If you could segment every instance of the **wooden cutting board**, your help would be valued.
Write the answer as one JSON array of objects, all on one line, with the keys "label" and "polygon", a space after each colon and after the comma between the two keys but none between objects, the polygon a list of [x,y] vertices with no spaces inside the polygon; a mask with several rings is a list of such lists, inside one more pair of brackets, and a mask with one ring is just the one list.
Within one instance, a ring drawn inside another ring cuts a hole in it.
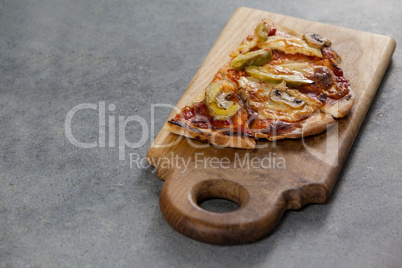
[{"label": "wooden cutting board", "polygon": [[[356,103],[348,116],[322,134],[301,139],[272,142],[262,141],[256,144],[262,148],[249,150],[221,148],[172,134],[162,129],[159,133],[148,152],[148,162],[157,168],[157,176],[165,181],[160,196],[160,209],[167,222],[178,231],[194,239],[215,244],[234,244],[254,241],[270,233],[278,223],[285,211],[299,209],[304,205],[310,203],[323,203],[328,199],[347,156],[393,54],[396,44],[393,38],[374,34],[242,7],[237,9],[225,27],[178,103],[176,107],[181,108],[187,104],[208,85],[219,68],[229,60],[229,54],[254,28],[261,19],[268,18],[279,24],[300,32],[316,32],[332,40],[332,47],[344,58],[341,66],[353,89],[357,95]],[[201,201],[213,198],[224,198],[235,202],[241,207],[233,212],[222,213],[210,212],[199,207]],[[169,119],[177,112],[173,111]],[[177,94],[182,94],[178,88]]]}]

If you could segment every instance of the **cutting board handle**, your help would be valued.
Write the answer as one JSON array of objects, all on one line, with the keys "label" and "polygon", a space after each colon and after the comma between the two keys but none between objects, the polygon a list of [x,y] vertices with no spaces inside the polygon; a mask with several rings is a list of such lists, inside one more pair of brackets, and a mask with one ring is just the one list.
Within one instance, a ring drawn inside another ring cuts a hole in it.
[{"label": "cutting board handle", "polygon": [[[200,241],[217,244],[236,244],[254,241],[262,237],[271,232],[285,211],[285,199],[283,194],[277,191],[270,191],[261,187],[249,185],[242,185],[228,178],[216,177],[213,173],[209,176],[192,172],[191,173],[183,174],[177,172],[167,178],[163,186],[160,196],[160,206],[162,214],[170,225],[175,229],[185,235]],[[234,211],[223,213],[211,212],[204,209],[199,206],[200,202],[214,198],[223,198],[237,203],[240,207]]]}]

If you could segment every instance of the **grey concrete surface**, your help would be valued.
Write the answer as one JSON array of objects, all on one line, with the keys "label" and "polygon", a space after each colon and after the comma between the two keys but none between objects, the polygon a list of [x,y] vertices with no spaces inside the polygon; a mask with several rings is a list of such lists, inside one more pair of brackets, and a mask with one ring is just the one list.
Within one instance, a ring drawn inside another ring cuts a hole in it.
[{"label": "grey concrete surface", "polygon": [[[77,148],[66,138],[64,125],[67,114],[74,106],[84,103],[115,105],[115,112],[107,111],[106,116],[125,117],[137,115],[151,121],[151,104],[162,103],[175,105],[228,20],[237,7],[246,6],[297,17],[391,36],[402,45],[401,1],[216,1],[42,0],[0,0],[0,267],[268,267],[402,267],[402,247],[401,116],[402,52],[398,47],[329,201],[322,205],[310,205],[299,211],[288,212],[272,234],[256,243],[238,246],[215,246],[194,241],[174,231],[164,220],[159,210],[158,199],[163,182],[158,179],[152,168],[130,168],[127,154],[133,152],[144,158],[152,139],[148,138],[141,148],[126,150],[126,160],[120,162],[117,147]],[[98,113],[87,108],[73,117],[72,128],[74,136],[82,142],[98,141]],[[142,132],[139,123],[127,124],[127,141],[138,142]],[[156,109],[155,131],[160,131],[169,110]]]}]

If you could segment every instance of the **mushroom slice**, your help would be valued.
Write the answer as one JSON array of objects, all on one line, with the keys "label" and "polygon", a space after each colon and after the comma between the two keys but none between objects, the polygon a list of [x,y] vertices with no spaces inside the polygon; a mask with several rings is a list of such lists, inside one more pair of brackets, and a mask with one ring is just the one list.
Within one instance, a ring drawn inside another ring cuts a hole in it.
[{"label": "mushroom slice", "polygon": [[238,96],[245,102],[247,102],[249,99],[249,94],[248,94],[246,89],[242,87],[240,87],[237,92]]},{"label": "mushroom slice", "polygon": [[234,104],[234,102],[229,100],[233,94],[233,92],[222,92],[215,95],[215,98],[217,106],[221,108],[226,110],[227,109]]},{"label": "mushroom slice", "polygon": [[237,94],[243,102],[246,108],[249,107],[250,97],[249,92],[248,94],[248,89],[247,80],[245,77],[241,77],[238,82],[239,84],[239,89],[237,90]]},{"label": "mushroom slice", "polygon": [[310,47],[321,49],[325,46],[329,47],[332,43],[329,39],[325,38],[318,34],[314,33],[305,33],[303,36],[303,38]]},{"label": "mushroom slice", "polygon": [[275,103],[285,104],[292,107],[293,108],[298,109],[302,108],[305,103],[304,101],[300,99],[290,95],[290,94],[284,91],[274,88],[270,93],[270,97],[272,101],[277,102]]}]

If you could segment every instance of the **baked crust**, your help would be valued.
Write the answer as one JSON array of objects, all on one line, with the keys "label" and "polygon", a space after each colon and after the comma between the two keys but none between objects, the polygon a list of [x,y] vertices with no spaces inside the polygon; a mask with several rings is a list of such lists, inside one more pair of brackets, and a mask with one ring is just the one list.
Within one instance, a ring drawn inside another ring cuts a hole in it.
[{"label": "baked crust", "polygon": [[175,122],[169,121],[165,124],[164,129],[172,133],[199,140],[207,142],[218,146],[227,147],[246,149],[254,149],[256,144],[254,138],[235,134],[231,135],[225,135],[222,131],[218,130],[208,129],[195,128],[182,124],[177,121]]},{"label": "baked crust", "polygon": [[352,87],[348,86],[348,94],[344,97],[338,101],[331,105],[327,105],[327,104],[322,107],[322,111],[329,114],[334,117],[337,118],[342,118],[348,114],[352,108],[354,104],[356,97],[355,93],[354,92],[351,88]]},{"label": "baked crust", "polygon": [[295,123],[291,123],[293,126],[292,130],[286,133],[274,134],[267,134],[263,133],[263,130],[259,131],[252,129],[255,133],[255,137],[260,139],[277,140],[288,138],[293,138],[291,139],[300,138],[320,134],[336,122],[336,121],[332,116],[325,113],[319,111],[310,117],[300,122]]}]

